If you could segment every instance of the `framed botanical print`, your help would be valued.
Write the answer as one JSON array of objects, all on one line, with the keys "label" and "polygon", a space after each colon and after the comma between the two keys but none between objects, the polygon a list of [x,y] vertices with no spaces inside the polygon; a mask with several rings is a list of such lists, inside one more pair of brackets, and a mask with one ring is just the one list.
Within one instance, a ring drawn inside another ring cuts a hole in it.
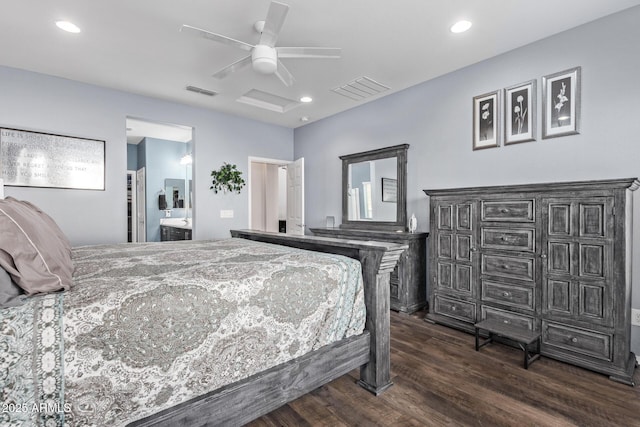
[{"label": "framed botanical print", "polygon": [[500,137],[500,128],[499,124],[500,118],[500,91],[494,91],[486,94],[477,96],[473,98],[473,150],[496,147],[499,145]]},{"label": "framed botanical print", "polygon": [[523,142],[532,141],[536,139],[536,79],[519,84],[504,89],[505,133],[505,145]]},{"label": "framed botanical print", "polygon": [[543,125],[542,138],[549,138],[575,134],[578,134],[580,129],[580,104],[581,90],[580,86],[581,74],[581,67],[576,67],[571,69],[542,77],[543,116],[542,125]]}]

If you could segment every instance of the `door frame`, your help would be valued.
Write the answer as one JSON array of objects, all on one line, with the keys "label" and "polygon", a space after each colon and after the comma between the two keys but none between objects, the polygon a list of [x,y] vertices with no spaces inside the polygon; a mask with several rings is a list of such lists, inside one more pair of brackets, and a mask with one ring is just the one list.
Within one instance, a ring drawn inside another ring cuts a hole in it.
[{"label": "door frame", "polygon": [[248,220],[247,227],[251,230],[252,220],[252,209],[251,196],[253,190],[251,186],[252,178],[252,163],[262,163],[271,164],[279,166],[285,166],[293,162],[295,160],[286,160],[248,156],[248,177],[247,181],[248,197]]},{"label": "door frame", "polygon": [[136,179],[139,180],[136,184],[136,191],[140,193],[136,196],[137,201],[136,220],[138,222],[136,226],[138,234],[137,235],[136,242],[146,242],[146,168],[142,167],[136,171]]}]

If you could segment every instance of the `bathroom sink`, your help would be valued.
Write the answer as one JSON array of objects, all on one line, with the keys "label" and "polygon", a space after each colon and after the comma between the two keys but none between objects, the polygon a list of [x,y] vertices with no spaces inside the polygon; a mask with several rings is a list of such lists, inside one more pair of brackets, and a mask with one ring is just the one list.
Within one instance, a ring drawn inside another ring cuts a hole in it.
[{"label": "bathroom sink", "polygon": [[192,219],[190,218],[187,219],[183,218],[160,218],[160,225],[186,229],[192,229]]}]

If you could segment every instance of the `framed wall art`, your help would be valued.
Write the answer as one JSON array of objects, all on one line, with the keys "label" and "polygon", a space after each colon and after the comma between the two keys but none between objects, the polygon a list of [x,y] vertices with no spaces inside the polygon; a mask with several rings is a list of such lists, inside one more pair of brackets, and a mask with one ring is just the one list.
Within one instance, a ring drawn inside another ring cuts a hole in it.
[{"label": "framed wall art", "polygon": [[500,91],[494,91],[486,94],[477,96],[473,98],[473,150],[496,147],[499,145],[500,139]]},{"label": "framed wall art", "polygon": [[543,116],[542,124],[543,128],[542,133],[542,138],[549,138],[570,135],[579,133],[580,127],[580,104],[581,90],[580,86],[581,74],[581,67],[576,67],[571,69],[542,77]]},{"label": "framed wall art", "polygon": [[381,178],[382,192],[382,202],[397,202],[397,179],[387,178]]},{"label": "framed wall art", "polygon": [[531,80],[526,82],[509,87],[504,89],[505,133],[504,141],[505,145],[536,140],[536,80]]},{"label": "framed wall art", "polygon": [[4,179],[5,185],[14,186],[99,190],[105,190],[105,141],[44,133],[17,129],[0,128],[0,178]]}]

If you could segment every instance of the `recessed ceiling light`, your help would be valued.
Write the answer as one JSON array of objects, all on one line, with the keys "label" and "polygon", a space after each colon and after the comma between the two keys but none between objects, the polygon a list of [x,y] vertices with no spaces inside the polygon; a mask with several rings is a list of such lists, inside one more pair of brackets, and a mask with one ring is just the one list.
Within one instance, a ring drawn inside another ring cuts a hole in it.
[{"label": "recessed ceiling light", "polygon": [[304,96],[300,98],[300,102],[305,103],[309,103],[313,101],[313,99],[309,96]]},{"label": "recessed ceiling light", "polygon": [[304,122],[308,122],[309,121],[309,117],[307,116],[302,116],[300,119],[300,121]]},{"label": "recessed ceiling light", "polygon": [[74,24],[68,21],[57,21],[56,24],[57,27],[65,31],[72,33],[78,33],[82,30]]},{"label": "recessed ceiling light", "polygon": [[450,31],[454,33],[461,33],[466,31],[470,29],[472,25],[473,24],[469,21],[463,20],[457,22],[450,27]]}]

